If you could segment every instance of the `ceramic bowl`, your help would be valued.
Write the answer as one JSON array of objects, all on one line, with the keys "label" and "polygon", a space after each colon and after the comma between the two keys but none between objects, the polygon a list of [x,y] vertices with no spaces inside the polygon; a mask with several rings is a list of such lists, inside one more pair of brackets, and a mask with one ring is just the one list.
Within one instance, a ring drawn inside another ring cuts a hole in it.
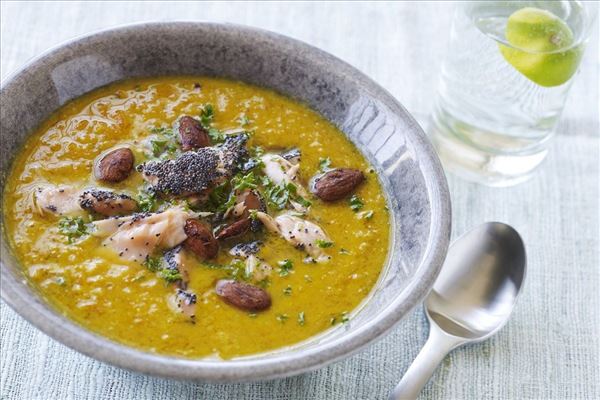
[{"label": "ceramic bowl", "polygon": [[49,51],[3,82],[0,94],[2,153],[0,183],[3,188],[13,158],[31,132],[54,111],[67,102],[96,88],[125,78],[179,74],[218,76],[230,78],[269,88],[304,102],[338,126],[376,168],[387,194],[391,218],[392,241],[386,266],[376,287],[349,323],[301,344],[269,353],[232,360],[185,359],[144,352],[109,340],[83,328],[49,306],[29,283],[18,261],[12,255],[3,232],[1,278],[2,298],[19,314],[48,335],[80,352],[105,362],[139,372],[173,378],[225,382],[259,380],[293,375],[318,368],[347,356],[385,334],[420,302],[431,288],[446,254],[450,231],[450,200],[444,173],[432,147],[421,128],[397,100],[361,72],[329,54],[301,42],[276,34],[252,28],[228,24],[188,22],[170,22],[132,25],[104,31],[74,40]]}]

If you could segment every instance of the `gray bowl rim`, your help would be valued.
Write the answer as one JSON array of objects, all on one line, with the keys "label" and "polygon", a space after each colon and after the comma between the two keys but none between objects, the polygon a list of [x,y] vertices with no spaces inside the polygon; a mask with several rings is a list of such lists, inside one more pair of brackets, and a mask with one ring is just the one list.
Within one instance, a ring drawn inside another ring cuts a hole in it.
[{"label": "gray bowl rim", "polygon": [[[11,74],[0,83],[0,92],[19,78],[29,73],[37,64],[66,52],[74,45],[84,45],[88,41],[104,35],[125,34],[147,28],[172,26],[185,27],[204,26],[231,30],[269,40],[279,48],[302,49],[311,62],[326,63],[338,73],[355,80],[360,88],[384,103],[393,112],[402,115],[410,128],[405,133],[414,147],[421,150],[418,156],[429,198],[432,223],[424,256],[409,285],[370,323],[335,339],[308,349],[293,349],[260,359],[219,360],[182,358],[146,352],[108,339],[84,328],[59,313],[48,304],[29,301],[31,289],[23,279],[12,274],[4,264],[6,257],[2,256],[0,294],[3,300],[24,319],[52,338],[74,350],[100,361],[132,371],[165,378],[211,382],[242,382],[266,380],[287,377],[318,369],[349,356],[382,337],[398,324],[411,310],[421,303],[431,289],[444,261],[448,249],[451,229],[451,206],[449,189],[443,169],[431,143],[422,129],[413,117],[389,92],[363,73],[344,61],[316,47],[284,35],[255,27],[223,22],[185,21],[147,21],[102,29],[75,37],[48,49]],[[1,238],[4,243],[4,231]]]}]

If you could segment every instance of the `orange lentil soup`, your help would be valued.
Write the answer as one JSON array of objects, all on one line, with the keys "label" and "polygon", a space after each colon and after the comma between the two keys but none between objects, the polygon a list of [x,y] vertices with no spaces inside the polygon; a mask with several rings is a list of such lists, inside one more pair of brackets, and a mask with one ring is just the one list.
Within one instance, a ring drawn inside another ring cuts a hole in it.
[{"label": "orange lentil soup", "polygon": [[[230,80],[198,77],[165,77],[123,81],[98,89],[65,105],[40,126],[18,155],[5,190],[5,234],[31,282],[47,300],[61,312],[84,327],[119,342],[150,352],[190,357],[235,357],[264,352],[298,343],[348,321],[359,304],[369,295],[384,265],[389,245],[389,217],[381,184],[365,158],[337,128],[304,105],[269,90]],[[143,163],[167,163],[185,154],[206,149],[182,151],[181,116],[192,116],[191,122],[217,150],[232,136],[243,135],[246,167],[233,166],[196,197],[156,189],[140,169]],[[180,244],[186,253],[186,274],[161,260],[180,234],[191,235],[187,222],[184,228],[170,226],[176,234],[158,244],[142,259],[127,258],[111,242],[126,224],[141,223],[170,208],[208,228],[211,242],[218,244],[218,254],[195,253],[189,238]],[[70,214],[66,192],[97,188],[131,200],[136,210],[127,215],[108,216],[88,208]],[[315,194],[313,177],[347,168],[362,180],[340,199],[326,201]],[[134,156],[134,168],[120,182],[101,179],[94,173],[99,158],[113,148],[129,148]],[[299,239],[284,232],[279,216],[285,213],[299,227],[312,226],[322,236]],[[258,305],[233,292],[215,289],[221,279],[243,291],[250,287],[264,297]],[[264,154],[273,154],[289,177],[282,181],[266,172]],[[219,228],[246,218],[241,234],[217,240]],[[232,255],[231,248],[242,243],[255,243],[259,248],[250,259]],[[239,195],[252,192],[260,196],[262,208],[244,209]],[[55,187],[53,204],[40,211],[41,188]],[[99,235],[97,221],[116,221],[109,236]],[[280,155],[292,149],[301,156],[291,161]],[[188,295],[177,303],[169,300],[175,293]],[[235,214],[236,203],[245,214]],[[177,309],[194,306],[189,313]],[[273,228],[267,229],[268,221],[276,221]],[[259,265],[260,281],[254,276]],[[318,246],[313,253],[308,246]]]}]

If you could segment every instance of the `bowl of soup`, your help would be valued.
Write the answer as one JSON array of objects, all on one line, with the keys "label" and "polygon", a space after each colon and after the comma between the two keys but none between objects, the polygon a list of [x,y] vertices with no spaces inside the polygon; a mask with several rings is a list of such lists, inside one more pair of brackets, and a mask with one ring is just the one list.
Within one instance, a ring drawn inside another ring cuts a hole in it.
[{"label": "bowl of soup", "polygon": [[3,82],[0,96],[2,144],[2,298],[25,319],[55,339],[93,358],[136,371],[172,378],[227,382],[268,379],[303,373],[347,356],[385,334],[422,300],[432,286],[447,251],[450,229],[450,205],[447,185],[439,161],[420,126],[392,96],[360,72],[323,51],[284,36],[252,28],[226,24],[173,22],[141,24],[111,29],[71,41],[35,59]]}]

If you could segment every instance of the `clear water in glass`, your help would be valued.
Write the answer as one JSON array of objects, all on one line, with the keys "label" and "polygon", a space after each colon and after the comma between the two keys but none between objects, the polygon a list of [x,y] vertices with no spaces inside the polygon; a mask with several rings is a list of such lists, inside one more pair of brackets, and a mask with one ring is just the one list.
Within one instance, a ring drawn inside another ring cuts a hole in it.
[{"label": "clear water in glass", "polygon": [[[506,38],[505,31],[509,16],[523,7],[534,7],[551,12],[567,24],[573,33],[573,39],[570,45],[552,53],[560,55],[570,51],[581,55],[591,22],[597,9],[576,1],[485,1],[464,3],[458,6],[455,14],[447,56],[442,68],[437,101],[430,130],[435,144],[446,168],[468,179],[494,186],[507,186],[526,180],[545,157],[547,152],[547,142],[551,136],[562,111],[573,77],[555,86],[543,86],[531,80],[509,63],[500,50],[501,46],[513,47]],[[580,56],[573,62],[579,63]],[[539,53],[543,57],[549,54]]]}]

